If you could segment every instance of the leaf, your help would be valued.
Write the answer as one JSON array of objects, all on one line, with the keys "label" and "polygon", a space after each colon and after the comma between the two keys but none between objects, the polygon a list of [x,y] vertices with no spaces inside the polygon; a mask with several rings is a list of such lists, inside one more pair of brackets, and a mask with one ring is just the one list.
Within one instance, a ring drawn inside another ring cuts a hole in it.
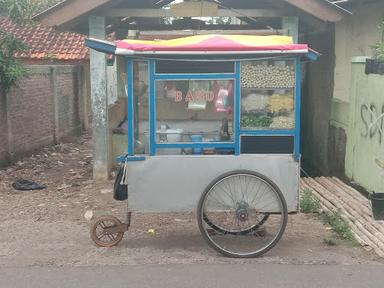
[{"label": "leaf", "polygon": [[25,51],[26,47],[23,42],[9,34],[4,31],[0,31],[0,89],[1,89],[0,93],[4,94],[8,93],[11,88],[16,85],[19,80],[26,74],[26,70],[22,64],[18,60],[14,58],[14,53]]}]

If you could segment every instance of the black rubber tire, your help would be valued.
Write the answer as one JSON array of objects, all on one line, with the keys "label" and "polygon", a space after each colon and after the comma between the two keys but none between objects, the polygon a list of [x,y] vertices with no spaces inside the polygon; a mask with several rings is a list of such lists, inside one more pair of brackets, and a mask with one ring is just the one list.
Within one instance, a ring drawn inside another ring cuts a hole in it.
[{"label": "black rubber tire", "polygon": [[[284,197],[281,191],[278,187],[273,181],[261,174],[253,171],[247,170],[235,170],[226,173],[219,176],[215,179],[207,186],[202,195],[199,201],[197,209],[197,218],[199,229],[205,241],[214,249],[221,254],[227,257],[236,258],[253,258],[258,257],[264,254],[274,247],[279,241],[284,233],[287,223],[288,215],[288,211],[286,202]],[[283,220],[281,228],[276,236],[271,243],[262,249],[254,253],[246,254],[247,255],[233,253],[223,249],[214,243],[207,234],[207,232],[204,226],[204,218],[203,207],[205,199],[207,195],[213,186],[218,182],[227,177],[237,175],[239,174],[246,174],[257,177],[271,186],[275,191],[277,195],[281,205],[282,209],[282,216]]]}]

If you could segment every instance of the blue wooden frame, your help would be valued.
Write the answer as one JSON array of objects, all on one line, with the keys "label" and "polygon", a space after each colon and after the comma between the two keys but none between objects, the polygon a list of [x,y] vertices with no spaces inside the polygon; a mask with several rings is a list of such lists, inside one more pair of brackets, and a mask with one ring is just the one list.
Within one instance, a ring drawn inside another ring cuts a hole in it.
[{"label": "blue wooden frame", "polygon": [[[156,149],[179,148],[225,148],[234,150],[235,155],[240,155],[241,151],[241,136],[247,135],[254,136],[294,136],[294,150],[293,154],[296,161],[300,160],[300,131],[301,85],[301,57],[297,56],[295,57],[287,58],[294,61],[296,78],[295,83],[295,128],[278,130],[277,129],[255,130],[242,130],[240,126],[241,108],[241,61],[235,61],[235,73],[221,73],[210,74],[206,73],[200,74],[157,74],[155,71],[155,59],[148,60],[149,68],[149,117],[150,127],[149,154],[153,157],[156,153]],[[155,80],[185,80],[188,79],[212,80],[221,79],[234,80],[234,142],[197,142],[175,143],[156,143],[156,107],[155,84]],[[128,105],[128,155],[134,156],[134,119],[133,96],[133,60],[127,57]],[[140,160],[131,157],[133,161],[140,161],[146,159],[139,156]],[[316,61],[315,54],[306,56]]]},{"label": "blue wooden frame", "polygon": [[149,142],[150,150],[150,154],[151,156],[155,155],[156,151],[156,147],[155,140],[156,134],[155,123],[156,119],[155,98],[155,61],[151,59],[150,61],[149,59],[149,106],[150,134],[150,144]]},{"label": "blue wooden frame", "polygon": [[125,155],[121,155],[115,158],[116,162],[120,163],[131,162],[145,161],[146,159],[146,157],[144,156],[131,156]]},{"label": "blue wooden frame", "polygon": [[133,93],[133,60],[129,58],[128,57],[126,66],[127,74],[127,105],[128,105],[127,109],[128,111],[127,116],[128,130],[127,134],[128,140],[128,155],[130,156],[134,155],[134,113],[135,113],[133,105],[134,98]]},{"label": "blue wooden frame", "polygon": [[234,98],[235,116],[234,114],[235,121],[234,119],[235,125],[235,144],[236,142],[235,151],[235,155],[240,155],[240,148],[241,150],[240,143],[240,128],[241,106],[241,64],[238,60],[235,63],[235,72],[236,76],[235,81]]},{"label": "blue wooden frame", "polygon": [[295,126],[294,147],[294,157],[296,161],[299,161],[300,157],[300,137],[301,117],[300,118],[301,109],[301,59],[300,57],[296,57],[295,62],[295,75],[296,79],[295,88]]},{"label": "blue wooden frame", "polygon": [[100,40],[89,39],[85,39],[85,46],[100,52],[110,54],[115,54],[116,50],[116,48],[115,44],[108,42]]},{"label": "blue wooden frame", "polygon": [[229,79],[233,80],[237,77],[237,73],[203,73],[201,74],[155,74],[154,77],[155,80],[206,80]]},{"label": "blue wooden frame", "polygon": [[296,129],[277,129],[275,130],[240,130],[240,135],[261,136],[295,136],[296,132]]},{"label": "blue wooden frame", "polygon": [[182,143],[158,143],[156,144],[156,148],[207,148],[228,148],[235,149],[235,142],[186,142]]}]

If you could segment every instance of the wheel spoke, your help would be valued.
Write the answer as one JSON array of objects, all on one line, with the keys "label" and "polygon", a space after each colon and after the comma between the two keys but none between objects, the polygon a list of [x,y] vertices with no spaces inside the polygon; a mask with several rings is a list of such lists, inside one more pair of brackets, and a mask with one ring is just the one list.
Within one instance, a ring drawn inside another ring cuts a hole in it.
[{"label": "wheel spoke", "polygon": [[[260,192],[261,187],[259,187],[257,194],[254,199],[249,203],[252,205],[254,205],[254,203],[257,203],[261,201],[261,200],[265,195],[265,193],[269,187],[268,186],[264,186],[264,187],[261,193]],[[260,197],[259,195],[260,193]]]},{"label": "wheel spoke", "polygon": [[112,234],[106,234],[108,238],[112,241],[114,241],[115,240]]},{"label": "wheel spoke", "polygon": [[104,237],[105,239],[105,234],[101,234],[96,237],[100,240],[102,240]]},{"label": "wheel spoke", "polygon": [[232,207],[228,204],[224,203],[224,202],[219,200],[215,197],[212,195],[210,195],[209,199],[207,201],[215,200],[213,201],[218,204],[219,204],[223,207],[231,208],[229,207]]},{"label": "wheel spoke", "polygon": [[218,186],[218,188],[219,188],[232,200],[232,204],[235,205],[236,201],[233,196],[232,194],[228,194],[228,192],[224,190],[221,186]]}]

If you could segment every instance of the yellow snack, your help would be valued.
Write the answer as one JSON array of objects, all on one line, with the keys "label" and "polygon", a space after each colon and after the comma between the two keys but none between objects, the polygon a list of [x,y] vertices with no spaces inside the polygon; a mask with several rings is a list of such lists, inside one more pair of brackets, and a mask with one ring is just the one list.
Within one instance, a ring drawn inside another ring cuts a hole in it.
[{"label": "yellow snack", "polygon": [[284,111],[292,111],[294,107],[294,101],[290,95],[273,95],[269,97],[268,106],[268,111],[272,113],[278,113]]}]

